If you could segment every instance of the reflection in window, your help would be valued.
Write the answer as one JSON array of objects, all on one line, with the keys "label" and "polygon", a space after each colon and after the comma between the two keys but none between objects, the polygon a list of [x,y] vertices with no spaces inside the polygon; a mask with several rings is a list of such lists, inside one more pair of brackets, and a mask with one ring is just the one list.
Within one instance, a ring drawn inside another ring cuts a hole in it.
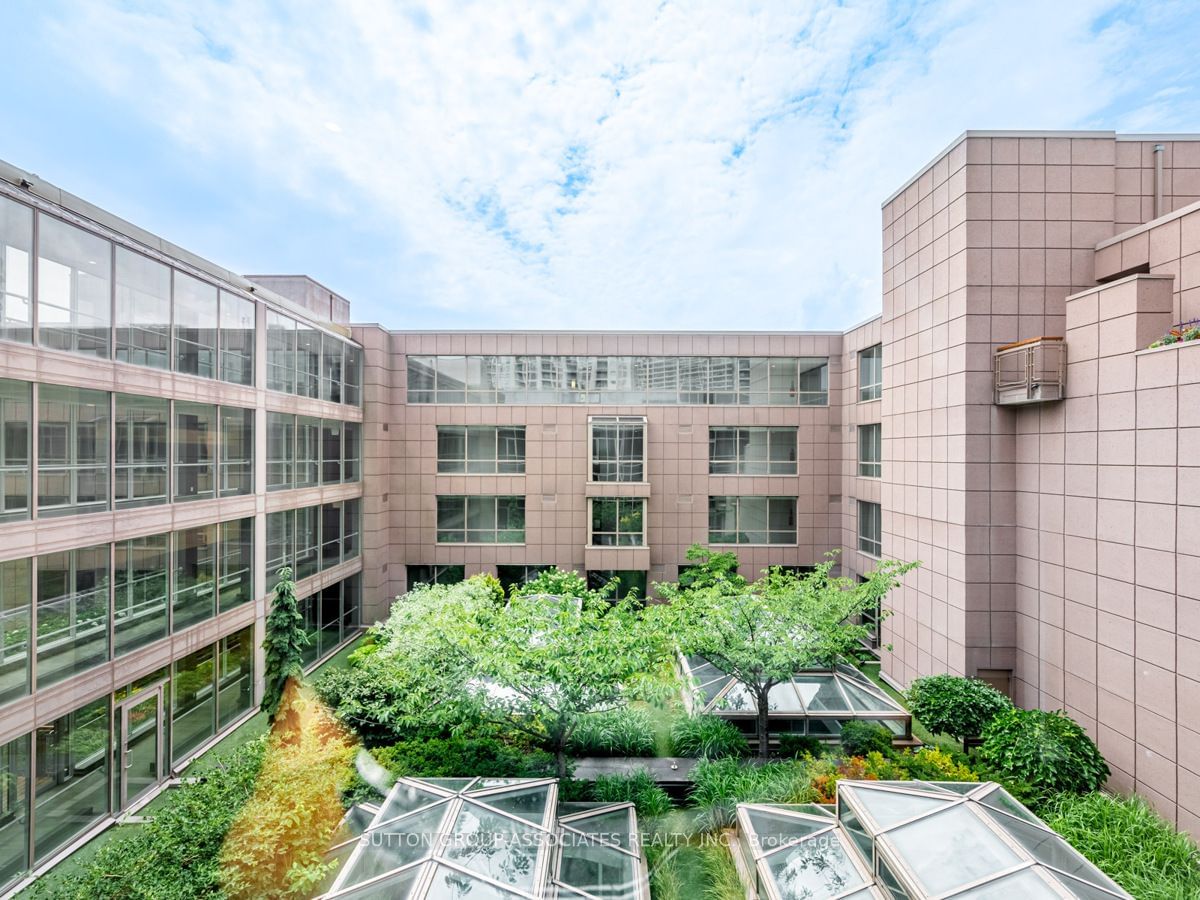
[{"label": "reflection in window", "polygon": [[346,343],[344,357],[342,401],[345,405],[360,406],[362,401],[362,380],[363,352],[361,348]]},{"label": "reflection in window", "polygon": [[115,655],[120,655],[166,636],[168,632],[168,609],[169,533],[117,542],[115,546],[114,613],[114,629]]},{"label": "reflection in window", "polygon": [[752,475],[795,475],[797,470],[797,432],[796,428],[772,427],[711,427],[709,431],[709,474]]},{"label": "reflection in window", "polygon": [[216,524],[175,532],[174,543],[173,630],[177,631],[212,617],[215,613]]},{"label": "reflection in window", "polygon": [[638,417],[597,417],[589,417],[589,427],[591,434],[591,480],[595,482],[645,482],[645,419]]},{"label": "reflection in window", "polygon": [[859,352],[858,356],[859,364],[859,401],[879,399],[881,396],[883,376],[882,367],[882,344],[878,344]]},{"label": "reflection in window", "polygon": [[436,584],[449,585],[461,583],[465,578],[465,567],[461,565],[407,565],[406,570],[407,585],[410,590],[421,584],[431,585]]},{"label": "reflection in window", "polygon": [[[30,686],[30,674],[32,582],[32,559],[27,558],[0,562],[0,704],[27,694]],[[0,873],[0,884],[4,880]]]},{"label": "reflection in window", "polygon": [[210,405],[180,402],[175,403],[176,428],[174,438],[176,451],[174,500],[179,501],[211,498],[215,496],[216,471],[216,408]]},{"label": "reflection in window", "polygon": [[255,410],[235,407],[220,407],[221,448],[220,465],[220,496],[231,496],[249,494],[253,492],[254,439],[253,435]]},{"label": "reflection in window", "polygon": [[796,497],[718,496],[710,496],[709,501],[709,542],[715,544],[793,544],[797,542]]},{"label": "reflection in window", "polygon": [[39,213],[38,266],[37,293],[39,342],[43,347],[105,358],[109,356],[109,334],[111,318],[111,292],[112,245],[108,241],[54,218]]},{"label": "reflection in window", "polygon": [[590,502],[591,508],[591,526],[589,543],[594,546],[642,546],[645,542],[645,500],[641,498],[592,498]]},{"label": "reflection in window", "polygon": [[342,481],[346,483],[357,482],[361,474],[361,424],[353,422],[342,422],[343,436],[342,461]]},{"label": "reflection in window", "polygon": [[331,402],[342,403],[343,355],[344,342],[330,335],[322,335],[322,354],[321,399]]},{"label": "reflection in window", "polygon": [[437,426],[437,469],[439,473],[499,474],[520,474],[525,472],[525,426]]},{"label": "reflection in window", "polygon": [[168,401],[164,399],[118,394],[116,398],[115,427],[115,466],[114,497],[118,508],[142,506],[167,502],[168,462]]},{"label": "reflection in window", "polygon": [[254,380],[255,322],[255,302],[226,291],[221,291],[219,312],[220,334],[220,378],[225,381],[243,385],[252,385]]},{"label": "reflection in window", "polygon": [[858,476],[877,478],[881,477],[881,461],[882,457],[881,436],[881,424],[858,425]]},{"label": "reflection in window", "polygon": [[295,539],[295,576],[297,580],[310,577],[320,570],[321,551],[320,534],[320,507],[315,506],[296,510]]},{"label": "reflection in window", "polygon": [[292,487],[294,479],[293,471],[296,453],[296,416],[287,414],[267,412],[267,490],[276,490]]},{"label": "reflection in window", "polygon": [[215,734],[215,698],[214,647],[209,646],[173,662],[171,717],[171,730],[172,760],[176,764]]},{"label": "reflection in window", "polygon": [[174,277],[174,306],[175,370],[182,373],[211,378],[215,376],[218,317],[218,291],[216,287],[175,270]]},{"label": "reflection in window", "polygon": [[[0,196],[0,340],[18,341],[29,344],[32,338],[32,311],[31,306],[33,213],[30,208]],[[0,883],[4,879],[0,867]]]},{"label": "reflection in window", "polygon": [[295,393],[301,396],[316,398],[320,396],[320,375],[322,352],[322,332],[300,323],[297,328],[296,355]]},{"label": "reflection in window", "polygon": [[36,752],[34,836],[35,864],[41,863],[53,852],[90,827],[110,811],[110,743],[109,698],[104,696],[36,731]]},{"label": "reflection in window", "polygon": [[0,522],[28,518],[30,509],[31,474],[30,470],[32,421],[31,384],[19,381],[0,379]]},{"label": "reflection in window", "polygon": [[882,555],[882,533],[881,510],[880,504],[859,500],[857,504],[858,510],[858,549],[863,552],[877,557]]},{"label": "reflection in window", "polygon": [[116,290],[116,360],[166,370],[170,367],[171,313],[171,268],[122,247],[117,247],[115,276]]},{"label": "reflection in window", "polygon": [[44,515],[87,512],[106,509],[108,504],[109,398],[108,393],[41,384],[39,388],[38,461],[39,512]]},{"label": "reflection in window", "polygon": [[27,869],[28,851],[28,829],[29,825],[28,802],[30,751],[29,735],[25,735],[0,745],[0,890],[8,885]]},{"label": "reflection in window", "polygon": [[359,554],[360,546],[361,514],[360,515],[361,501],[357,499],[343,501],[342,551],[342,557],[343,561],[354,558]]},{"label": "reflection in window", "polygon": [[219,644],[218,727],[223,729],[252,708],[254,679],[253,673],[254,653],[253,625],[220,640]]},{"label": "reflection in window", "polygon": [[335,484],[342,481],[342,423],[335,420],[322,420],[322,484]]},{"label": "reflection in window", "polygon": [[437,501],[437,543],[525,543],[525,498],[521,496],[438,496]]},{"label": "reflection in window", "polygon": [[109,610],[109,544],[42,555],[37,560],[37,683],[40,688],[67,678],[109,658],[108,620]]},{"label": "reflection in window", "polygon": [[221,523],[220,527],[219,608],[222,612],[253,600],[253,558],[254,518],[245,518]]},{"label": "reflection in window", "polygon": [[338,565],[341,560],[342,520],[342,505],[338,503],[324,504],[321,508],[321,525],[322,545],[321,568],[323,569]]},{"label": "reflection in window", "polygon": [[283,567],[294,567],[295,543],[295,512],[291,510],[268,513],[266,523],[266,538],[267,542],[266,561],[266,572],[268,583],[272,588],[277,584],[277,573]]},{"label": "reflection in window", "polygon": [[296,441],[295,487],[317,486],[320,482],[321,471],[321,443],[322,431],[320,419],[301,416],[297,418]]},{"label": "reflection in window", "polygon": [[295,392],[296,348],[297,324],[295,320],[270,310],[266,314],[267,333],[266,337],[267,353],[267,389],[291,393]]}]

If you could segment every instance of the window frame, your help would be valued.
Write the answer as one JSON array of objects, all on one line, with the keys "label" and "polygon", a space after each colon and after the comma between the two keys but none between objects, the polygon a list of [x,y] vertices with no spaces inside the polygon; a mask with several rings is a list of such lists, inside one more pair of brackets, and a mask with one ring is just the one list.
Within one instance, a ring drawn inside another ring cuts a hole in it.
[{"label": "window frame", "polygon": [[[648,429],[647,418],[643,416],[597,415],[588,417],[588,484],[647,484]],[[617,455],[611,460],[598,460],[597,455],[597,427],[605,429],[616,428],[615,446]],[[639,440],[641,450],[640,459],[625,455],[626,432],[633,433],[640,432]],[[597,465],[612,466],[615,477],[597,478]],[[641,474],[638,478],[624,477],[627,472]]]},{"label": "window frame", "polygon": [[[881,342],[858,351],[858,402],[868,402],[880,399],[882,394],[883,378],[883,346]],[[871,375],[875,376],[873,380],[864,380],[864,367],[872,369]]]},{"label": "window frame", "polygon": [[[874,558],[882,558],[882,508],[880,503],[858,499],[857,504],[857,517],[856,526],[858,551]],[[871,523],[872,519],[879,536],[875,537],[864,533],[864,523]]]},{"label": "window frame", "polygon": [[[798,546],[799,524],[797,510],[798,496],[764,495],[710,495],[708,506],[708,543],[715,546],[768,547]],[[732,500],[734,519],[734,529],[713,530],[714,506],[723,501],[726,506]],[[749,512],[743,508],[751,501],[764,501],[764,528],[747,529],[742,527],[744,518]],[[791,523],[790,530],[772,528],[773,506],[785,502],[789,505]],[[741,540],[742,535],[761,533],[767,537],[767,542]],[[772,541],[771,535],[790,536],[790,540]],[[733,541],[721,538],[733,534]]]},{"label": "window frame", "polygon": [[[605,549],[640,548],[647,546],[647,497],[588,497],[588,547]],[[636,504],[640,506],[640,529],[636,531],[622,529],[623,505]],[[596,529],[598,511],[597,504],[615,504],[613,519],[614,530]],[[597,535],[612,536],[612,542],[596,542]]]},{"label": "window frame", "polygon": [[[882,478],[882,423],[866,423],[857,426],[857,476],[878,479]],[[874,457],[864,456],[864,452],[874,450]]]},{"label": "window frame", "polygon": [[[463,546],[491,546],[495,545],[520,546],[526,543],[528,526],[526,497],[522,495],[478,495],[444,494],[435,497],[435,543],[442,545]],[[511,516],[519,510],[521,528],[501,527],[501,500],[510,508],[504,511],[504,516]],[[452,527],[445,523],[460,515],[462,522],[461,527]],[[444,535],[462,534],[462,540],[445,540]],[[519,540],[501,540],[501,535],[519,536]],[[495,537],[491,540],[470,538],[484,536],[490,533]],[[479,526],[489,518],[488,509],[490,505],[490,525]],[[454,507],[461,507],[461,514],[455,511]],[[471,527],[473,515],[475,526]]]},{"label": "window frame", "polygon": [[[526,471],[526,425],[438,425],[436,429],[436,466],[438,475],[524,475]],[[461,436],[462,457],[443,455],[443,437]],[[519,441],[520,456],[501,456],[502,440]],[[490,443],[491,454],[473,455],[472,448],[478,449],[481,443]],[[502,431],[512,433],[502,438]],[[503,469],[502,464],[509,465],[509,469]],[[473,433],[478,440],[472,440]]]},{"label": "window frame", "polygon": [[[708,443],[709,457],[709,474],[720,476],[749,476],[753,477],[776,476],[793,476],[798,474],[798,428],[791,426],[710,426]],[[762,432],[766,437],[765,447],[766,451],[764,471],[748,471],[748,466],[759,461],[747,458],[745,451],[751,444],[750,436]],[[722,433],[731,433],[734,444],[734,456],[730,459],[714,457],[714,444]],[[790,436],[790,460],[776,460],[773,456],[777,438]],[[716,471],[714,466],[732,466],[733,471]],[[778,464],[790,464],[790,468],[771,469]]]}]

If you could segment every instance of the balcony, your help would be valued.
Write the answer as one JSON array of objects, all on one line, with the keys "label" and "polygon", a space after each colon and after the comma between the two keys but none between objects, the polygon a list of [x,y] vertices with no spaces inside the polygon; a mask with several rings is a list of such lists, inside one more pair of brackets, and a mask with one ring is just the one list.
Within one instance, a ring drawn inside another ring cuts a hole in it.
[{"label": "balcony", "polygon": [[994,359],[994,402],[998,405],[1015,405],[1062,400],[1065,395],[1066,361],[1066,346],[1063,338],[1043,336],[1001,346],[996,349]]}]

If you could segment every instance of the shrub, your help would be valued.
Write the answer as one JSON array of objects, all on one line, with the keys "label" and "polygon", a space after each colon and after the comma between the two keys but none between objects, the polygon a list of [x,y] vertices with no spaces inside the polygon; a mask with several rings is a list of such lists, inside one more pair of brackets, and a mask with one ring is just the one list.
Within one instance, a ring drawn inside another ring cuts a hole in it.
[{"label": "shrub", "polygon": [[851,756],[841,759],[835,766],[832,761],[825,761],[825,765],[820,766],[814,775],[812,782],[812,788],[815,802],[830,804],[836,802],[836,786],[838,781],[845,779],[858,781],[867,780],[884,780],[888,781],[907,780],[909,776],[906,771],[899,763],[877,751],[871,751],[865,756]]},{"label": "shrub", "polygon": [[1120,798],[1098,791],[1079,796],[1068,794],[1058,796],[1046,808],[1045,822],[1131,894],[1141,900],[1177,900],[1200,897],[1200,849],[1187,835],[1177,832],[1140,797]]},{"label": "shrub", "polygon": [[924,726],[934,733],[944,733],[961,740],[980,735],[985,727],[995,716],[1012,708],[1009,698],[981,680],[947,675],[937,675],[915,679],[906,695],[911,711]]},{"label": "shrub", "polygon": [[592,784],[590,795],[596,802],[609,803],[632,802],[637,810],[639,820],[660,817],[669,812],[672,807],[670,797],[647,772],[641,771],[626,775],[600,775]]},{"label": "shrub", "polygon": [[896,756],[895,761],[912,779],[928,781],[945,781],[974,782],[979,780],[978,775],[966,764],[957,760],[949,753],[934,747],[922,747],[915,751],[906,751]]},{"label": "shrub", "polygon": [[713,830],[731,826],[734,822],[737,804],[742,802],[791,803],[815,802],[817,798],[813,786],[814,775],[834,769],[828,760],[780,761],[754,765],[734,758],[713,759],[700,761],[692,773],[693,784],[690,799],[698,809],[698,825],[703,830]]},{"label": "shrub", "polygon": [[1097,747],[1080,726],[1062,711],[1023,710],[1014,708],[995,717],[984,729],[980,756],[988,765],[1008,779],[1027,783],[1044,796],[1060,792],[1084,793],[1101,787],[1109,775],[1109,769]]},{"label": "shrub", "polygon": [[684,757],[694,757],[711,759],[746,756],[749,752],[748,742],[744,734],[732,724],[717,716],[709,715],[698,715],[680,718],[673,725],[671,731],[671,747],[673,755]]},{"label": "shrub", "polygon": [[797,758],[807,756],[817,758],[825,752],[825,744],[818,738],[808,735],[784,734],[779,737],[779,751],[781,756]]},{"label": "shrub", "polygon": [[582,716],[567,745],[568,752],[576,756],[620,756],[647,757],[655,755],[655,742],[652,722],[648,713],[643,709],[626,706],[609,711]]},{"label": "shrub", "polygon": [[848,721],[842,728],[840,739],[845,753],[852,756],[864,756],[872,752],[878,752],[885,755],[890,754],[892,747],[892,735],[885,727],[866,721]]},{"label": "shrub", "polygon": [[220,896],[218,857],[226,835],[239,811],[252,795],[266,748],[266,738],[259,738],[225,754],[219,754],[189,770],[190,780],[171,790],[159,800],[160,807],[145,825],[132,829],[116,828],[112,837],[82,867],[66,875],[54,872],[36,882],[29,892],[35,897],[70,898],[74,900],[187,900]]}]

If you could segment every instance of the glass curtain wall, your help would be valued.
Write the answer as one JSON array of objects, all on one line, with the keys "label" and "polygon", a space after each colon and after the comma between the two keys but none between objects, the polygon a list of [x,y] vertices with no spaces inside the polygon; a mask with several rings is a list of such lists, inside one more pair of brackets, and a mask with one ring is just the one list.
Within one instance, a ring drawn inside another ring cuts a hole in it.
[{"label": "glass curtain wall", "polygon": [[216,473],[217,412],[215,406],[177,401],[175,405],[175,479],[174,501],[209,499],[215,497]]},{"label": "glass curtain wall", "polygon": [[0,522],[24,519],[30,514],[32,406],[31,384],[24,382],[0,378]]},{"label": "glass curtain wall", "polygon": [[322,333],[318,330],[298,322],[296,336],[296,358],[295,393],[301,396],[316,398],[320,397],[320,377],[322,354]]},{"label": "glass curtain wall", "polygon": [[104,358],[109,356],[111,312],[112,245],[107,241],[58,219],[39,213],[37,302],[39,343],[48,348]]},{"label": "glass curtain wall", "polygon": [[168,489],[169,405],[166,399],[119,394],[115,398],[115,466],[114,497],[117,508],[125,508],[166,503]]},{"label": "glass curtain wall", "polygon": [[294,472],[296,457],[296,416],[268,411],[267,416],[267,490],[274,490],[291,488],[295,480]]},{"label": "glass curtain wall", "polygon": [[171,364],[171,269],[142,255],[117,246],[115,275],[116,295],[116,349],[115,358],[119,361],[168,370]]},{"label": "glass curtain wall", "polygon": [[174,275],[174,310],[175,370],[181,373],[211,378],[215,378],[218,322],[218,288],[175,270]]},{"label": "glass curtain wall", "polygon": [[255,302],[226,291],[220,291],[219,311],[220,378],[225,381],[243,385],[252,385],[254,378],[255,328]]},{"label": "glass curtain wall", "polygon": [[297,418],[296,439],[295,488],[320,485],[322,471],[321,462],[321,445],[322,431],[320,419],[302,416]]},{"label": "glass curtain wall", "polygon": [[340,483],[342,479],[342,423],[335,420],[322,420],[321,440],[322,450],[322,484],[333,484]]},{"label": "glass curtain wall", "polygon": [[[30,208],[0,196],[0,339],[25,343],[32,342],[32,271],[33,213]],[[0,883],[4,879],[0,873]]]},{"label": "glass curtain wall", "polygon": [[0,745],[0,890],[13,881],[27,869],[29,816],[28,811],[30,776],[29,736],[26,735]]},{"label": "glass curtain wall", "polygon": [[177,764],[216,733],[215,647],[207,646],[172,663],[171,702],[171,760]]},{"label": "glass curtain wall", "polygon": [[255,410],[235,407],[221,407],[219,412],[221,444],[220,464],[220,496],[243,495],[253,493],[254,485],[253,473],[254,459],[254,426]]},{"label": "glass curtain wall", "polygon": [[109,601],[110,571],[109,544],[88,547],[42,555],[37,558],[37,686],[42,688],[83,671],[109,658]]},{"label": "glass curtain wall", "polygon": [[224,729],[253,707],[254,676],[253,672],[254,652],[253,625],[220,640],[218,650],[219,673],[218,692],[218,729]]},{"label": "glass curtain wall", "polygon": [[108,814],[110,810],[110,731],[109,698],[104,696],[36,731],[36,753],[34,834],[35,864],[44,861],[50,854]]},{"label": "glass curtain wall", "polygon": [[0,562],[0,704],[26,695],[30,690],[31,617],[32,595],[32,559],[27,558]]},{"label": "glass curtain wall", "polygon": [[216,603],[215,585],[216,573],[216,524],[174,532],[174,553],[173,616],[172,629],[176,631],[212,617],[215,613]]},{"label": "glass curtain wall", "polygon": [[220,523],[219,610],[223,612],[253,600],[253,560],[254,518],[245,518]]},{"label": "glass curtain wall", "polygon": [[108,506],[109,422],[109,393],[50,385],[39,385],[39,419],[37,433],[39,455],[38,473],[39,515],[75,514],[103,510]]},{"label": "glass curtain wall", "polygon": [[267,382],[267,389],[289,393],[295,393],[296,347],[297,321],[268,309],[266,314]]},{"label": "glass curtain wall", "polygon": [[168,632],[170,534],[165,533],[119,542],[115,545],[114,605],[113,610],[115,655],[120,655],[166,636]]}]

